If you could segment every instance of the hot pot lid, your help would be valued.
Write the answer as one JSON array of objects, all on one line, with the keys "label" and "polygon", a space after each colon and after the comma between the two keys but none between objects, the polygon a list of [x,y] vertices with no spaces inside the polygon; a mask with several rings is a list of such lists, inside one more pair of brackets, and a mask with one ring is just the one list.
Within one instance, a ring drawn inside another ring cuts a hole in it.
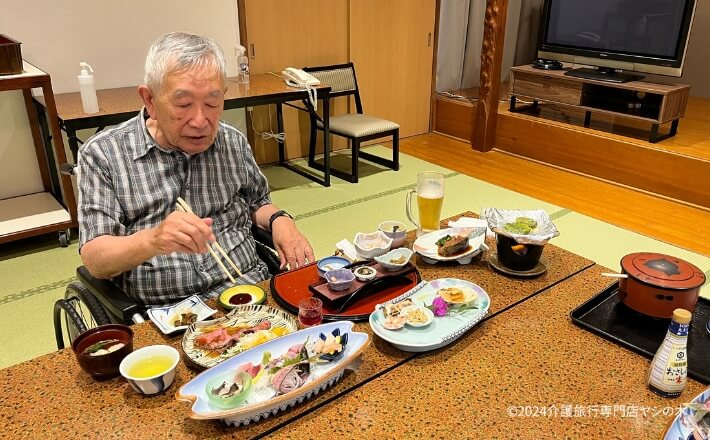
[{"label": "hot pot lid", "polygon": [[692,264],[676,257],[658,253],[641,252],[629,254],[622,258],[621,263],[622,269],[631,277],[645,283],[664,288],[682,290],[693,289],[703,285],[705,281],[705,276],[699,268]]}]

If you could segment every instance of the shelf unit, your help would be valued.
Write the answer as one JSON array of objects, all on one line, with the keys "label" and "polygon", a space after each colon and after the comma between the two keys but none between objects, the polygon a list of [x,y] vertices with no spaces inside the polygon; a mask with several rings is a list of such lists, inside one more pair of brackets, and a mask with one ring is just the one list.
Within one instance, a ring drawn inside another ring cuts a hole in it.
[{"label": "shelf unit", "polygon": [[[650,83],[642,81],[632,81],[624,83],[612,83],[604,81],[580,78],[564,75],[570,69],[556,70],[541,70],[528,65],[511,68],[510,85],[510,112],[520,112],[537,107],[538,101],[548,102],[578,108],[585,111],[584,126],[588,128],[593,111],[644,121],[652,124],[648,142],[654,143],[675,135],[679,119],[685,115],[690,89],[688,85]],[[527,98],[533,100],[532,105],[515,107],[517,97]],[[659,125],[670,122],[671,126],[668,133],[659,136]]]},{"label": "shelf unit", "polygon": [[[0,91],[22,90],[25,105],[44,191],[39,193],[26,195],[0,200],[0,244],[37,235],[59,231],[59,241],[62,246],[67,246],[70,239],[70,228],[77,226],[76,211],[76,204],[71,177],[57,173],[57,164],[67,163],[62,135],[60,131],[50,76],[39,68],[23,60],[23,72],[19,74],[0,76]],[[45,149],[40,130],[40,120],[34,107],[31,92],[32,88],[41,88],[46,102],[49,127],[51,131],[51,143],[47,143],[50,147]]]}]

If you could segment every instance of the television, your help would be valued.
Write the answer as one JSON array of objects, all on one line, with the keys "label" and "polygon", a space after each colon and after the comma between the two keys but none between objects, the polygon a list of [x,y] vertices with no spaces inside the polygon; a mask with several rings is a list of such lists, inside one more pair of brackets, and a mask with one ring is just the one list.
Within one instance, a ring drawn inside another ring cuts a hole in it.
[{"label": "television", "polygon": [[643,75],[630,72],[640,72],[680,77],[697,0],[545,0],[538,49],[538,57],[548,59],[590,66],[567,71],[565,75],[615,82],[623,82],[641,79]]}]

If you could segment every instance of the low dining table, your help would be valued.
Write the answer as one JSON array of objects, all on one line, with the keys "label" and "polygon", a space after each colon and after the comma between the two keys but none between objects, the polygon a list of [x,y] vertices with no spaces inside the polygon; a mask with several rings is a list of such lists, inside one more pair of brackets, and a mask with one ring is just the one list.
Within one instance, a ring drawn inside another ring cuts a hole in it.
[{"label": "low dining table", "polygon": [[[677,409],[680,401],[661,398],[647,390],[645,381],[650,361],[576,326],[570,321],[569,311],[607,287],[611,281],[599,275],[608,269],[549,243],[543,253],[549,269],[536,278],[515,278],[496,272],[488,265],[488,250],[468,264],[425,264],[418,256],[414,262],[424,280],[452,277],[472,281],[488,292],[491,302],[487,317],[449,346],[423,354],[402,351],[375,336],[367,323],[357,323],[353,330],[369,334],[372,340],[355,371],[348,370],[339,382],[311,399],[261,421],[240,427],[228,426],[220,422],[189,419],[189,403],[176,400],[173,393],[199,373],[183,361],[178,365],[175,382],[165,394],[149,397],[138,395],[121,377],[98,382],[80,369],[70,348],[61,350],[0,370],[0,426],[4,438],[254,438],[269,436],[280,438],[416,438],[658,438],[671,418],[667,408]],[[182,336],[165,336],[150,322],[134,325],[134,348],[163,343],[180,348]],[[688,400],[702,390],[703,385],[691,379],[681,399]],[[409,232],[405,246],[411,247],[415,237]],[[271,294],[267,304],[277,307]]]}]

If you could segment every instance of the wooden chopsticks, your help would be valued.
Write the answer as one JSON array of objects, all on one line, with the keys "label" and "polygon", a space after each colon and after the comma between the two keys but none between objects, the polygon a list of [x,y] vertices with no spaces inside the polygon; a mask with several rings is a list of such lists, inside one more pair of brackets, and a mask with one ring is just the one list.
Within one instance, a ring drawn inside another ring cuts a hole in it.
[{"label": "wooden chopsticks", "polygon": [[[235,279],[230,273],[221,260],[217,253],[212,247],[213,246],[224,258],[237,274],[238,278],[244,276],[233,261],[219,244],[217,241],[211,243],[207,242],[207,247],[210,253],[222,270],[233,284],[237,281]],[[195,214],[185,200],[180,197],[177,198],[176,208],[180,211]]]}]

